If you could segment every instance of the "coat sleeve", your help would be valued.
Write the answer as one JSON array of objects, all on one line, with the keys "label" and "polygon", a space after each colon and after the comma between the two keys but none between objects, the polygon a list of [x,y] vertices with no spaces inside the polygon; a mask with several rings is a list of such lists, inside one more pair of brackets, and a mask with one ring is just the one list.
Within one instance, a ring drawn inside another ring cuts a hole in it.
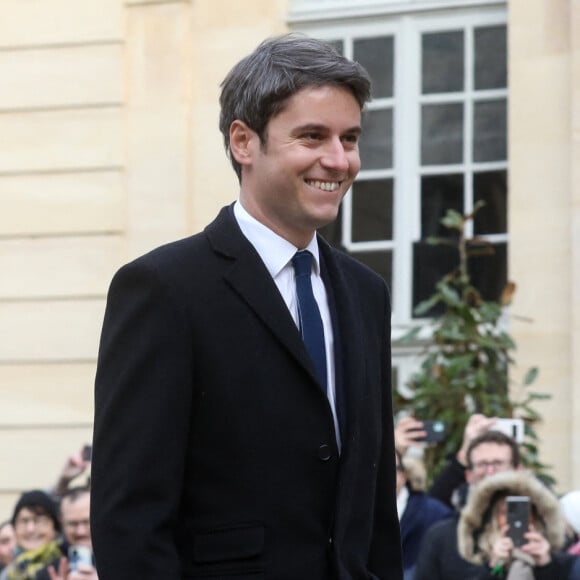
[{"label": "coat sleeve", "polygon": [[139,260],[121,269],[113,279],[109,292],[99,351],[95,388],[95,412],[92,469],[91,518],[92,538],[99,577],[109,580],[124,580],[128,578],[176,580],[181,578],[179,559],[173,538],[181,494],[192,404],[192,386],[191,334],[186,327],[187,318],[156,270]]},{"label": "coat sleeve", "polygon": [[385,285],[385,310],[383,314],[385,321],[381,364],[382,372],[382,448],[377,480],[373,534],[369,564],[370,572],[380,579],[403,580],[403,570],[400,531],[398,516],[396,506],[396,481],[393,413],[392,408],[391,352],[390,341],[390,302],[387,289]]}]

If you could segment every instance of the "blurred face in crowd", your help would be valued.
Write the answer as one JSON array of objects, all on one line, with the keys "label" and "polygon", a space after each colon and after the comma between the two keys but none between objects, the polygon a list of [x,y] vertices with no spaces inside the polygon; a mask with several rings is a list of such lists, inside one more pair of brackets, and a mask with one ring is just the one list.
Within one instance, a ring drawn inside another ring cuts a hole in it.
[{"label": "blurred face in crowd", "polygon": [[89,523],[90,505],[90,493],[84,492],[74,498],[70,497],[64,497],[61,502],[61,513],[63,530],[67,540],[72,545],[83,545],[91,548],[90,521]]},{"label": "blurred face in crowd", "polygon": [[510,446],[491,442],[485,442],[472,449],[469,459],[469,467],[466,472],[466,479],[469,484],[475,484],[483,480],[488,476],[498,472],[507,471],[515,468],[513,464],[512,450]]},{"label": "blurred face in crowd", "polygon": [[34,510],[24,507],[19,511],[14,524],[17,545],[26,550],[33,550],[41,547],[54,539],[56,535],[56,531],[53,519],[45,512],[41,509]]},{"label": "blurred face in crowd", "polygon": [[14,529],[11,523],[5,523],[0,529],[0,565],[4,566],[11,562],[13,558],[15,546],[16,546],[16,538]]}]

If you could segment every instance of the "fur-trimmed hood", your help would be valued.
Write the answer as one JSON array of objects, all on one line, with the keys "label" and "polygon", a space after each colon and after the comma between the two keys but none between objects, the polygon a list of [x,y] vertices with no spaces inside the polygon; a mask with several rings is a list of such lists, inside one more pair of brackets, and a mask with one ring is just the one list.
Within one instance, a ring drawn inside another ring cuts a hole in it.
[{"label": "fur-trimmed hood", "polygon": [[463,558],[475,564],[482,564],[488,560],[490,548],[499,531],[491,515],[493,508],[490,504],[497,501],[498,495],[517,495],[528,496],[539,518],[535,523],[536,528],[545,536],[549,543],[552,551],[558,550],[564,544],[564,523],[556,496],[530,472],[523,470],[498,473],[487,477],[479,483],[471,486],[467,503],[462,511],[458,526],[458,549]]}]

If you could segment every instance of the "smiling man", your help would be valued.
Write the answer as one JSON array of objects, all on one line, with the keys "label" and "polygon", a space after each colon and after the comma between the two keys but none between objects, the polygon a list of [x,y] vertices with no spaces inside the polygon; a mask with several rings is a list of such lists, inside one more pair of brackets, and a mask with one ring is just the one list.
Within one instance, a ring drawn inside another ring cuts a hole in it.
[{"label": "smiling man", "polygon": [[390,381],[390,302],[385,282],[369,269],[329,246],[315,231],[336,218],[341,201],[361,168],[358,149],[362,111],[370,96],[370,82],[365,70],[324,43],[297,34],[267,40],[234,67],[222,84],[220,128],[240,186],[238,201],[225,208],[202,233],[158,249],[122,268],[111,283],[101,341],[96,382],[96,405],[92,476],[92,536],[100,580],[207,578],[258,580],[402,579],[399,529],[395,497],[395,473]]}]

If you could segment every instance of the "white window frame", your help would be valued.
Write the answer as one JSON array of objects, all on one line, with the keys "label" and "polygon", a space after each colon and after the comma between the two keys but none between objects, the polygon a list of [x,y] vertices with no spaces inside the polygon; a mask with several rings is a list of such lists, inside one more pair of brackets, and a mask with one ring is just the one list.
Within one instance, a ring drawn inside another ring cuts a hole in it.
[{"label": "white window frame", "polygon": [[[340,0],[291,0],[288,21],[292,28],[322,39],[344,41],[345,56],[352,58],[353,40],[381,36],[392,36],[394,41],[394,96],[390,99],[379,99],[369,105],[369,110],[391,105],[393,109],[393,168],[388,170],[361,170],[360,178],[390,178],[394,179],[393,198],[393,241],[353,242],[350,237],[352,218],[352,195],[348,193],[343,203],[343,242],[347,250],[392,250],[393,342],[393,365],[397,367],[400,385],[404,384],[421,363],[420,346],[410,347],[398,344],[397,340],[412,327],[423,325],[425,321],[412,318],[413,243],[421,239],[421,176],[458,172],[464,175],[464,205],[466,212],[472,209],[472,176],[475,171],[508,169],[508,162],[474,163],[470,161],[473,132],[473,32],[475,28],[508,24],[507,0],[447,0],[369,1],[357,3]],[[464,160],[462,164],[424,167],[420,165],[421,107],[422,103],[449,102],[451,95],[421,95],[421,34],[441,31],[463,30],[465,34],[465,90],[452,96],[466,106],[464,129]],[[507,89],[477,92],[477,101],[507,98]],[[491,242],[507,242],[508,234],[485,236]]]}]

